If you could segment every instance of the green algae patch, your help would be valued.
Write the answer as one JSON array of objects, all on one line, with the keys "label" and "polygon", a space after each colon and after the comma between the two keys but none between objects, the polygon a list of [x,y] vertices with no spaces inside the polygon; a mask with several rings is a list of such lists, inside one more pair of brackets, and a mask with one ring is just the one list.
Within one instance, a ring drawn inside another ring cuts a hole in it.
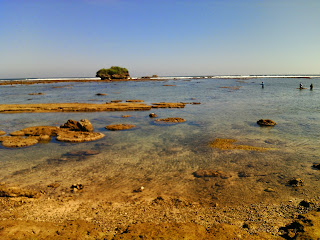
[{"label": "green algae patch", "polygon": [[267,151],[273,149],[271,148],[257,147],[246,145],[239,145],[233,144],[238,140],[232,139],[221,139],[217,138],[212,142],[210,144],[211,147],[220,149],[221,150],[233,150],[237,149],[238,150],[257,151]]}]

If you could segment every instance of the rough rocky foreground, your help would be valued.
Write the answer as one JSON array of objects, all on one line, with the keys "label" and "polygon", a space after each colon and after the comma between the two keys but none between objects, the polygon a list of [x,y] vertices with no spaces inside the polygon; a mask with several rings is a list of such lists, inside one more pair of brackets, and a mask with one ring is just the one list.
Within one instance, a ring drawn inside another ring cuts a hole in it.
[{"label": "rough rocky foreground", "polygon": [[[173,197],[159,196],[155,199],[124,202],[112,202],[104,200],[98,200],[94,201],[84,198],[85,191],[92,193],[85,185],[72,185],[69,192],[62,195],[54,192],[61,186],[57,183],[48,185],[48,190],[30,190],[17,187],[10,187],[0,183],[0,239],[144,239],[226,239],[314,239],[320,239],[320,214],[318,201],[304,201],[297,205],[292,204],[271,206],[260,204],[245,206],[231,207],[207,206],[181,198]],[[269,229],[274,228],[273,234],[261,230],[261,225],[270,225]],[[249,217],[246,222],[240,222],[245,216]]]},{"label": "rough rocky foreground", "polygon": [[110,111],[135,111],[144,110],[146,111],[152,108],[184,108],[186,104],[184,103],[153,103],[152,105],[148,105],[143,103],[131,102],[124,103],[107,103],[103,104],[81,103],[49,103],[27,104],[0,104],[0,113],[10,113],[33,112],[87,112]]}]

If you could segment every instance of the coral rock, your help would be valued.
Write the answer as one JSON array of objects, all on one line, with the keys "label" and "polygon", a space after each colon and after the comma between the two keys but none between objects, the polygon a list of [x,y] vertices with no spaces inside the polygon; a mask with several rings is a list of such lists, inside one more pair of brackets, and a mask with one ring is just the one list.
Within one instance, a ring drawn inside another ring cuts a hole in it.
[{"label": "coral rock", "polygon": [[104,134],[95,132],[89,132],[71,131],[61,131],[60,133],[59,131],[57,138],[55,138],[59,141],[72,142],[78,142],[93,141],[97,140],[105,136]]},{"label": "coral rock", "polygon": [[158,119],[154,121],[159,122],[174,123],[181,123],[186,121],[185,119],[179,118],[167,118],[163,119]]},{"label": "coral rock", "polygon": [[0,137],[0,141],[2,141],[2,145],[5,147],[13,148],[20,147],[25,147],[37,144],[38,142],[38,140],[37,139],[28,137],[29,138],[24,138],[20,136],[3,136],[5,137]]},{"label": "coral rock", "polygon": [[115,124],[113,125],[109,125],[105,127],[107,129],[113,131],[121,130],[125,130],[130,129],[136,127],[135,125],[129,124]]}]

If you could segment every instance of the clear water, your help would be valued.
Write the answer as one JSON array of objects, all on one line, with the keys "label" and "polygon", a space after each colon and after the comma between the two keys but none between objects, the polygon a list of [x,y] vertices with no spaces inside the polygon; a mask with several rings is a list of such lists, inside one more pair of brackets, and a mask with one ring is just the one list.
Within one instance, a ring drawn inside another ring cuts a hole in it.
[{"label": "clear water", "polygon": [[[35,113],[1,114],[0,129],[8,133],[28,127],[45,125],[60,126],[69,119],[89,119],[96,131],[104,133],[105,137],[97,141],[77,144],[53,141],[47,144],[39,144],[30,147],[17,149],[0,148],[0,181],[28,186],[43,185],[56,181],[68,183],[80,181],[89,184],[107,179],[115,179],[117,188],[123,189],[122,194],[126,194],[126,188],[142,185],[147,186],[146,197],[164,193],[170,195],[180,195],[192,199],[206,199],[210,201],[222,201],[226,203],[240,201],[244,202],[288,200],[315,196],[320,189],[320,172],[311,168],[312,164],[320,161],[319,139],[320,119],[320,89],[318,85],[319,78],[306,79],[290,78],[255,78],[246,80],[228,79],[185,79],[162,81],[102,83],[66,83],[0,86],[0,104],[6,104],[72,102],[84,102],[101,103],[115,100],[142,99],[147,104],[158,102],[201,102],[200,106],[188,104],[184,109],[155,109],[151,111],[79,113]],[[226,151],[211,148],[208,144],[216,138],[229,138],[236,139],[238,143],[247,145],[274,148],[272,151],[260,152],[238,150]],[[201,168],[219,170],[229,173],[232,177],[221,185],[216,179],[209,187],[193,177],[192,173]],[[96,150],[101,153],[86,160],[54,165],[48,163],[48,159],[60,159],[69,151],[88,150]],[[154,112],[160,117],[180,117],[186,119],[185,123],[173,125],[157,125],[148,116],[150,112]],[[138,126],[133,130],[113,132],[106,130],[104,126],[118,123],[130,123]],[[296,176],[304,180],[305,186],[298,190],[286,185],[288,180]],[[255,122],[263,117],[276,121],[277,125],[271,128],[259,127]],[[239,177],[239,172],[249,172],[250,177]],[[300,81],[306,86],[305,90],[298,90]],[[268,194],[263,190],[269,187],[276,191]],[[308,87],[312,82],[315,87],[311,92]],[[106,96],[97,96],[96,93],[106,93]],[[233,87],[240,86],[238,90],[223,87]],[[45,95],[28,95],[41,92]],[[261,88],[261,81],[265,82],[265,87]],[[121,115],[132,115],[122,119]],[[177,86],[162,86],[166,84]]]}]

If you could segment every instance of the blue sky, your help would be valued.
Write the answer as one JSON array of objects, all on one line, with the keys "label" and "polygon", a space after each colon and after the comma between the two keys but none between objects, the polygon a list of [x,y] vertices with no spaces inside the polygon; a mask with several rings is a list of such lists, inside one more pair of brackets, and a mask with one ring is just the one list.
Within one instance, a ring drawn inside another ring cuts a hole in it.
[{"label": "blue sky", "polygon": [[205,75],[228,74],[320,74],[320,0],[314,0],[188,0],[0,0],[0,78],[19,77],[73,77],[94,76],[98,69],[115,65],[126,67],[132,76],[159,75]]}]

